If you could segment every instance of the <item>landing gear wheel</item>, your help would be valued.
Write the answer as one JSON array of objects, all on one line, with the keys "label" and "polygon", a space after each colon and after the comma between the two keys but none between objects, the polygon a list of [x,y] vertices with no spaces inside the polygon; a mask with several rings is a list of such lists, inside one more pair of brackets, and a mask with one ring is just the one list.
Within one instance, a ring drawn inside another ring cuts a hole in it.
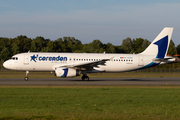
[{"label": "landing gear wheel", "polygon": [[82,80],[85,81],[89,81],[89,77],[87,76],[82,76]]},{"label": "landing gear wheel", "polygon": [[26,77],[24,79],[25,81],[29,81],[27,80],[30,78]]},{"label": "landing gear wheel", "polygon": [[85,81],[89,81],[89,77],[87,75],[85,78]]},{"label": "landing gear wheel", "polygon": [[29,78],[28,77],[29,71],[26,71],[26,77],[23,79],[26,81],[28,81]]},{"label": "landing gear wheel", "polygon": [[84,77],[83,75],[81,79],[84,81]]}]

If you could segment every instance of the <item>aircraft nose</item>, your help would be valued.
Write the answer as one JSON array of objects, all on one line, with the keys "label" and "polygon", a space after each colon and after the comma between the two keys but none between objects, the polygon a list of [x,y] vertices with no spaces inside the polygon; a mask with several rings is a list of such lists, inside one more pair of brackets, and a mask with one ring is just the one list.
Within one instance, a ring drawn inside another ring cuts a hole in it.
[{"label": "aircraft nose", "polygon": [[6,60],[3,64],[4,67],[7,68],[7,62]]},{"label": "aircraft nose", "polygon": [[8,60],[3,63],[4,68],[9,69],[11,69],[12,65],[10,61],[8,61]]},{"label": "aircraft nose", "polygon": [[5,61],[3,64],[4,68],[9,69],[16,70],[17,69],[16,66],[15,66],[13,61],[9,60]]}]

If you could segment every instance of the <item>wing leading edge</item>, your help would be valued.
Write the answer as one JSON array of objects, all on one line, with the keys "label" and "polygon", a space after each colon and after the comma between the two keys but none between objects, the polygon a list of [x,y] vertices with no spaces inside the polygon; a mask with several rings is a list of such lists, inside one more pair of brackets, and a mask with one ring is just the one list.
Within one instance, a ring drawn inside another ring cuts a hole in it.
[{"label": "wing leading edge", "polygon": [[62,67],[73,68],[81,70],[93,70],[93,67],[98,67],[98,65],[104,65],[105,67],[105,63],[108,61],[112,60],[114,58],[109,58],[111,59],[104,59],[91,62],[78,63],[76,64],[62,65],[61,65],[57,67]]}]

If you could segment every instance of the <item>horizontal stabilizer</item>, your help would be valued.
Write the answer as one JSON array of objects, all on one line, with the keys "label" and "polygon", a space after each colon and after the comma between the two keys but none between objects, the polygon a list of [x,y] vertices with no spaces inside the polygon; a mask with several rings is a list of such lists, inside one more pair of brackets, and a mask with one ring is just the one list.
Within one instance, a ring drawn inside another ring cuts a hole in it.
[{"label": "horizontal stabilizer", "polygon": [[162,58],[157,58],[153,59],[154,64],[155,63],[166,62],[173,62],[177,61],[176,58],[172,58],[174,57],[170,58],[164,58],[160,59]]}]

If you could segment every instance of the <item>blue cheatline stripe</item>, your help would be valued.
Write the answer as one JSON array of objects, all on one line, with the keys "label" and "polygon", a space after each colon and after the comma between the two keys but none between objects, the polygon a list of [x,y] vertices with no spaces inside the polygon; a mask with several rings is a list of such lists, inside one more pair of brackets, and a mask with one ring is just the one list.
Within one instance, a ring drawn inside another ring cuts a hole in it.
[{"label": "blue cheatline stripe", "polygon": [[154,43],[154,44],[158,45],[158,53],[156,58],[164,58],[167,50],[168,44],[168,36],[165,36],[165,37],[161,39]]},{"label": "blue cheatline stripe", "polygon": [[151,62],[151,63],[138,69],[137,70],[143,69],[156,66],[160,64],[161,63],[157,63]]},{"label": "blue cheatline stripe", "polygon": [[68,68],[62,69],[64,70],[64,74],[60,77],[66,77],[68,73]]}]

